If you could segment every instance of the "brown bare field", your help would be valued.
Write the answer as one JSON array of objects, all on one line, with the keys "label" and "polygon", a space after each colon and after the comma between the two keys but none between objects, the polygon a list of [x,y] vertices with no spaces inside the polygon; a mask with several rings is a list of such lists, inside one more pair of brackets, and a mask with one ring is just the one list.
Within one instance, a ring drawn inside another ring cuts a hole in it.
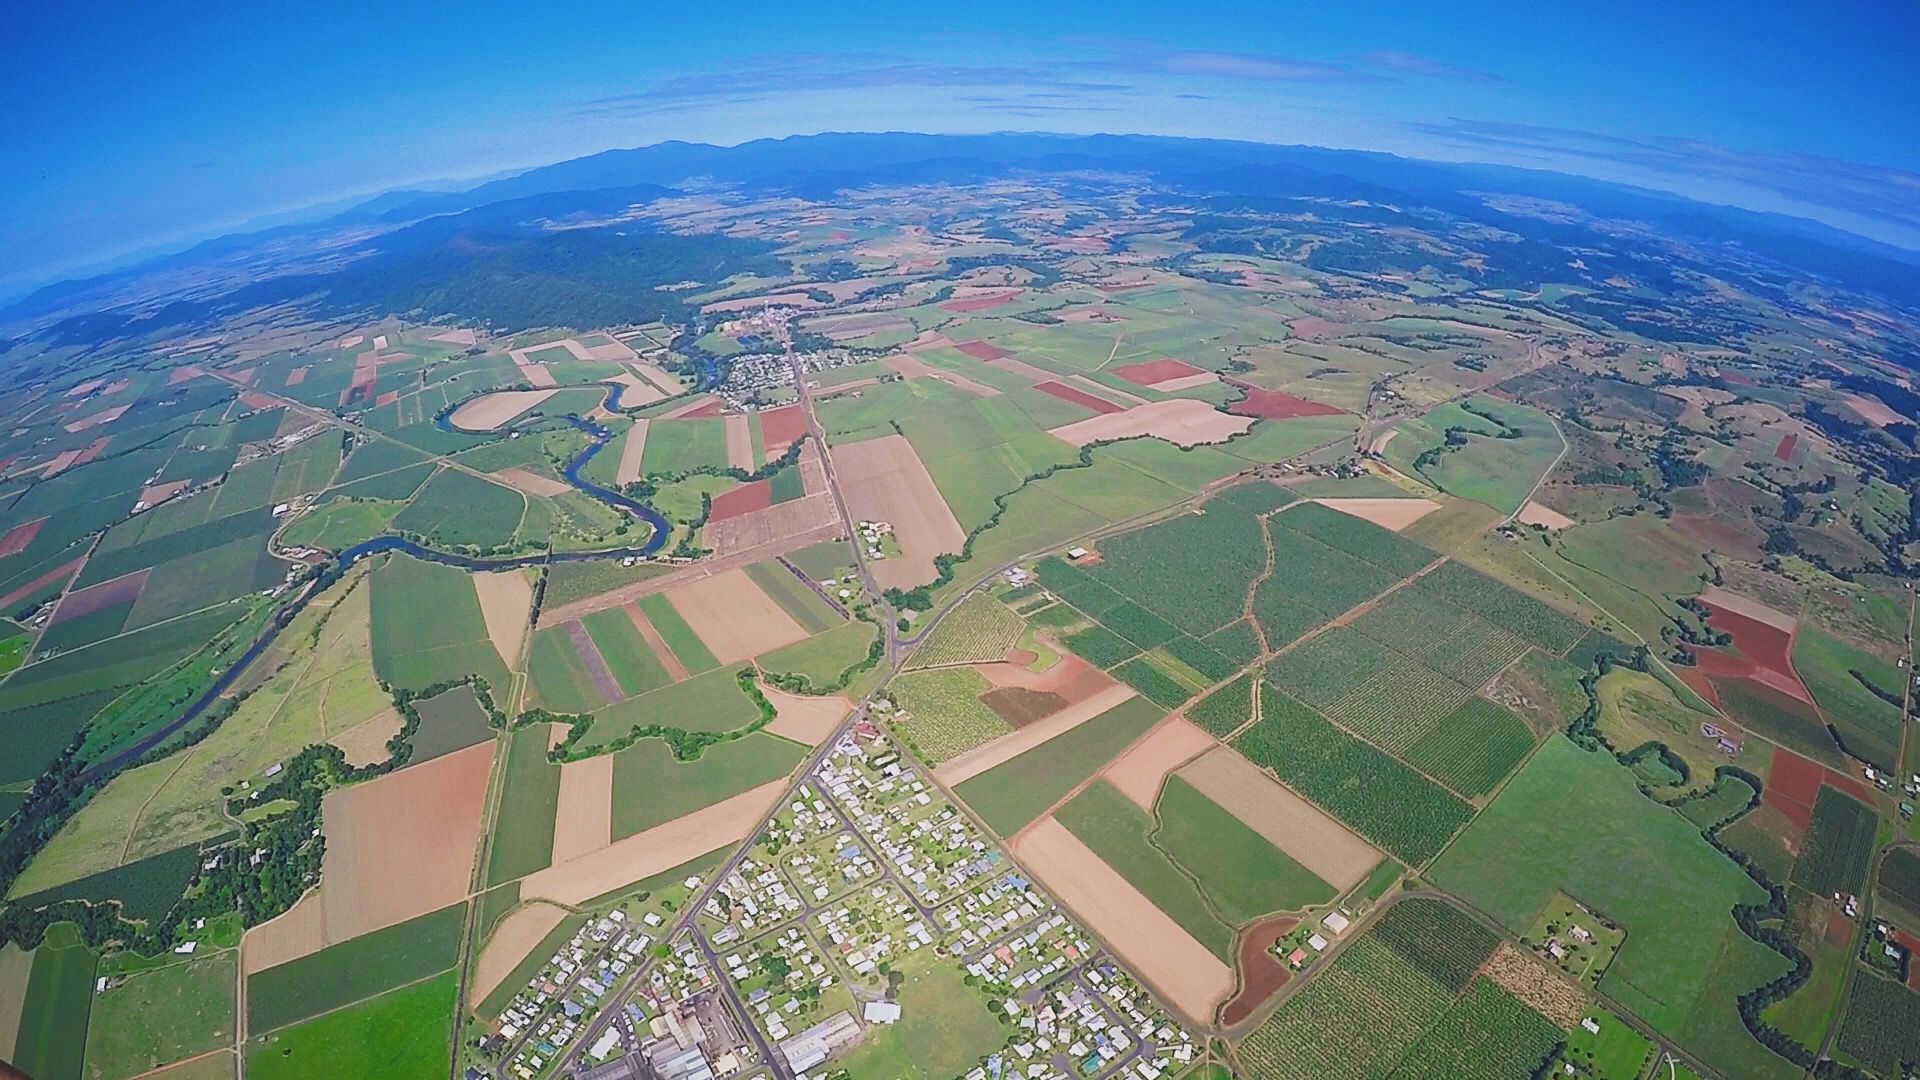
[{"label": "brown bare field", "polygon": [[360,784],[326,794],[321,816],[327,841],[322,867],[322,884],[281,916],[248,932],[243,945],[244,968],[250,975],[347,940],[445,907],[468,896],[495,743],[487,742]]},{"label": "brown bare field", "polygon": [[1440,507],[1434,500],[1420,498],[1364,497],[1360,498],[1323,498],[1315,500],[1322,505],[1393,531],[1404,529]]},{"label": "brown bare field", "polygon": [[682,681],[689,677],[689,672],[642,610],[630,602],[623,608],[630,621],[674,682]]},{"label": "brown bare field", "polygon": [[779,801],[788,783],[784,777],[619,841],[589,855],[549,867],[522,879],[522,900],[545,899],[575,905],[682,864],[747,837]]},{"label": "brown bare field", "polygon": [[[989,362],[1012,357],[1014,354],[988,342],[976,340],[958,343],[949,343],[955,349],[974,358]],[[938,347],[932,339],[924,341],[917,339],[908,347],[913,348]],[[928,335],[922,334],[923,339]]]},{"label": "brown bare field", "polygon": [[0,558],[17,554],[28,546],[43,526],[47,518],[42,517],[13,526],[0,538]]},{"label": "brown bare field", "polygon": [[428,337],[428,341],[467,346],[477,344],[477,336],[475,330],[464,328],[455,328]]},{"label": "brown bare field", "polygon": [[567,493],[571,488],[565,483],[522,467],[509,467],[489,474],[496,479],[525,494],[550,497]]},{"label": "brown bare field", "polygon": [[1097,441],[1150,435],[1183,447],[1222,442],[1251,428],[1254,419],[1221,414],[1206,402],[1192,399],[1172,399],[1139,406],[1120,412],[1090,418],[1050,430],[1051,434],[1074,446],[1084,446]]},{"label": "brown bare field", "polygon": [[646,419],[637,419],[622,442],[616,477],[617,482],[622,485],[640,480],[644,474],[641,466],[649,423]]},{"label": "brown bare field", "polygon": [[52,569],[30,581],[23,584],[4,596],[0,598],[0,607],[13,604],[24,597],[38,591],[54,581],[76,573],[83,563],[85,558],[70,561]]},{"label": "brown bare field", "polygon": [[401,730],[405,722],[397,710],[389,709],[332,737],[327,741],[341,749],[348,763],[357,767],[384,761],[390,756],[387,746],[388,741]]},{"label": "brown bare field", "polygon": [[681,378],[655,363],[635,361],[627,365],[632,371],[670,396],[681,392],[686,388]]},{"label": "brown bare field", "polygon": [[951,787],[1012,759],[1093,718],[1134,696],[1131,687],[1116,683],[1051,715],[950,759],[935,770],[936,779]]},{"label": "brown bare field", "polygon": [[490,640],[509,669],[515,666],[527,633],[532,602],[532,586],[523,570],[504,570],[489,572],[475,572],[472,578]]},{"label": "brown bare field", "polygon": [[724,403],[709,393],[696,396],[687,402],[661,415],[659,419],[668,419],[689,418],[694,414],[710,408],[718,408]]},{"label": "brown bare field", "polygon": [[623,372],[618,375],[609,377],[601,381],[618,385],[623,389],[620,398],[620,406],[627,408],[646,405],[665,399],[668,395],[631,372]]},{"label": "brown bare field", "polygon": [[816,746],[827,739],[853,709],[852,702],[843,695],[813,696],[790,694],[771,686],[762,685],[762,691],[776,709],[776,717],[765,730],[785,738],[810,746]]},{"label": "brown bare field", "polygon": [[934,367],[907,352],[883,358],[882,364],[906,378],[931,378],[977,396],[997,396],[1000,392],[997,388],[985,385],[961,375]]},{"label": "brown bare field", "polygon": [[158,506],[195,482],[191,480],[177,480],[143,487],[137,501],[145,504],[149,507]]},{"label": "brown bare field", "polygon": [[482,395],[460,405],[448,418],[450,426],[470,431],[492,431],[538,405],[553,394],[554,390],[529,390],[525,391],[504,391]]},{"label": "brown bare field", "polygon": [[1170,1006],[1194,1023],[1210,1023],[1217,1005],[1234,990],[1233,971],[1049,815],[1014,839],[1013,851],[1028,870],[1143,978]]},{"label": "brown bare field", "polygon": [[1574,526],[1575,520],[1562,513],[1544,505],[1537,501],[1529,500],[1520,510],[1516,516],[1516,520],[1524,524],[1541,526],[1550,530],[1557,531]]},{"label": "brown bare field", "polygon": [[296,386],[304,382],[310,370],[306,365],[290,369],[285,378],[284,385],[288,387]]},{"label": "brown bare field", "polygon": [[1100,775],[1143,810],[1152,814],[1165,778],[1185,764],[1217,745],[1211,735],[1176,714],[1165,719],[1120,757],[1107,765]]},{"label": "brown bare field", "polygon": [[751,444],[750,417],[743,413],[725,416],[723,423],[726,451],[729,466],[751,472],[761,464],[753,459]]},{"label": "brown bare field", "polygon": [[1164,383],[1201,374],[1211,374],[1177,359],[1162,358],[1153,360],[1119,365],[1109,369],[1111,373],[1137,385],[1157,387]]},{"label": "brown bare field", "polygon": [[68,593],[64,596],[48,621],[48,625],[54,625],[124,603],[132,603],[140,597],[151,569],[142,569]]},{"label": "brown bare field", "polygon": [[608,846],[610,842],[613,769],[613,754],[603,754],[561,764],[559,792],[555,817],[552,861],[557,864],[587,855]]},{"label": "brown bare field", "polygon": [[533,903],[519,906],[499,922],[487,939],[477,959],[469,987],[468,1006],[478,1006],[513,970],[566,916],[565,908],[545,903]]},{"label": "brown bare field", "polygon": [[1300,920],[1294,916],[1279,914],[1247,927],[1240,935],[1236,957],[1237,993],[1220,1011],[1221,1024],[1231,1027],[1243,1021],[1268,1000],[1291,979],[1291,973],[1272,952],[1275,945],[1298,925]]},{"label": "brown bare field", "polygon": [[669,602],[722,664],[734,663],[806,638],[809,634],[740,568],[678,586],[666,594]]},{"label": "brown bare field", "polygon": [[704,544],[718,555],[726,556],[801,537],[829,539],[840,531],[835,505],[830,495],[820,493],[717,521],[711,521],[703,533]]},{"label": "brown bare field", "polygon": [[1797,628],[1797,618],[1761,602],[1726,590],[1717,586],[1708,586],[1697,599],[1705,603],[1765,624],[1790,634]]},{"label": "brown bare field", "polygon": [[1016,687],[1061,695],[1069,703],[1081,701],[1115,684],[1113,679],[1080,657],[1061,651],[1058,661],[1040,673],[1012,660],[973,665],[995,687]]},{"label": "brown bare field", "polygon": [[1182,778],[1321,879],[1343,892],[1360,883],[1381,860],[1382,854],[1343,825],[1281,785],[1233,750],[1219,746],[1178,771]]},{"label": "brown bare field", "polygon": [[1842,398],[1852,411],[1873,426],[1883,428],[1896,423],[1906,422],[1902,416],[1877,399],[1857,394],[1842,394]]},{"label": "brown bare field", "polygon": [[524,379],[529,385],[539,388],[552,388],[557,386],[557,381],[543,364],[526,363],[518,365],[518,369]]},{"label": "brown bare field", "polygon": [[1103,415],[1113,415],[1125,411],[1125,406],[1090,392],[1080,386],[1069,385],[1056,379],[1034,383],[1033,389],[1048,395]]},{"label": "brown bare field", "polygon": [[869,565],[880,586],[909,589],[935,579],[935,556],[959,553],[965,542],[965,534],[907,439],[897,434],[831,448],[832,463],[839,476],[850,514],[858,520],[890,522],[902,555]]},{"label": "brown bare field", "polygon": [[756,415],[757,421],[761,426],[763,446],[767,460],[773,460],[783,455],[793,442],[803,437],[808,432],[805,412],[802,406],[795,404],[760,411]]}]

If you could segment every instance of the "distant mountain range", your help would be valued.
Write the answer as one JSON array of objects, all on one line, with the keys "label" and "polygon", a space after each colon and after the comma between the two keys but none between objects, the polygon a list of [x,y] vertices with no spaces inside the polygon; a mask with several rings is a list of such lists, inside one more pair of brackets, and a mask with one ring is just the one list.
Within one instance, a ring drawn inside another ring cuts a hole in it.
[{"label": "distant mountain range", "polygon": [[[1769,260],[1920,310],[1920,255],[1805,219],[1705,204],[1662,193],[1556,173],[1497,166],[1427,162],[1378,153],[1233,141],[1126,135],[1077,136],[1018,133],[960,136],[901,133],[830,133],[754,141],[731,147],[675,142],[597,153],[449,192],[395,191],[369,199],[326,217],[212,239],[181,252],[91,278],[48,285],[0,310],[0,324],[14,324],[75,310],[145,275],[235,255],[268,245],[320,238],[350,229],[407,230],[414,240],[445,233],[420,224],[457,215],[460,228],[494,227],[652,197],[690,183],[822,200],[845,188],[895,184],[976,182],[1017,173],[1111,172],[1147,175],[1181,193],[1251,199],[1311,196],[1425,206],[1503,227],[1519,219],[1488,207],[1486,192],[1570,204],[1597,218],[1631,221],[1662,236],[1706,246],[1735,245]],[[366,244],[377,253],[407,242],[378,237]]]}]

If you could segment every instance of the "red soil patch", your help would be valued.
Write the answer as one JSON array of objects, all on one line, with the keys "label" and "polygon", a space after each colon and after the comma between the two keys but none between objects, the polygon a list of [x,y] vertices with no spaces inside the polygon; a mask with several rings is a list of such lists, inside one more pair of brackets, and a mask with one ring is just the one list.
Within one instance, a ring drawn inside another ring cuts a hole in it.
[{"label": "red soil patch", "polygon": [[1843,948],[1850,943],[1852,935],[1852,923],[1838,906],[1829,904],[1823,934],[1826,943]]},{"label": "red soil patch", "polygon": [[1056,381],[1050,380],[1033,384],[1033,389],[1081,406],[1102,414],[1109,414],[1125,411],[1122,406]]},{"label": "red soil patch", "polygon": [[1069,703],[1060,694],[1019,687],[998,687],[981,695],[979,700],[1015,730],[1026,726],[1066,708]]},{"label": "red soil patch", "polygon": [[1695,667],[1676,667],[1674,671],[1681,681],[1717,708],[1722,707],[1716,686],[1710,677]]},{"label": "red soil patch", "polygon": [[1341,414],[1342,410],[1293,395],[1235,382],[1231,384],[1246,390],[1247,398],[1231,405],[1228,411],[1234,414],[1265,419],[1278,419]]},{"label": "red soil patch", "polygon": [[1249,927],[1241,936],[1238,949],[1239,992],[1222,1008],[1221,1021],[1224,1026],[1232,1026],[1244,1020],[1290,980],[1291,974],[1269,950],[1299,924],[1299,918],[1291,916],[1276,916]]},{"label": "red soil patch", "polygon": [[1036,662],[1038,658],[1037,654],[1028,650],[1016,648],[1010,650],[1004,657],[1005,663],[1021,666],[1028,666]]},{"label": "red soil patch", "polygon": [[285,377],[284,385],[290,387],[298,385],[304,381],[309,371],[309,367],[301,366],[290,370]]},{"label": "red soil patch", "polygon": [[1014,289],[948,301],[938,305],[942,310],[959,313],[967,313],[988,310],[1010,303],[1019,297],[1024,290]]},{"label": "red soil patch", "polygon": [[690,419],[709,418],[721,416],[725,407],[725,401],[715,399],[707,402],[694,409],[679,414],[674,418],[683,419]]},{"label": "red soil patch", "polygon": [[1014,355],[1011,351],[1005,350],[984,341],[968,341],[952,346],[957,350],[973,358],[985,361],[1008,358]]},{"label": "red soil patch", "polygon": [[256,391],[247,391],[240,394],[240,402],[245,408],[258,410],[272,408],[277,405],[276,399]]},{"label": "red soil patch", "polygon": [[1757,560],[1761,553],[1757,538],[1752,531],[1725,519],[1707,515],[1677,514],[1668,522],[1673,531],[1703,547],[1711,548],[1737,557]]},{"label": "red soil patch", "polygon": [[70,462],[70,467],[85,464],[96,459],[104,452],[111,441],[111,437],[100,437],[79,452],[77,456]]},{"label": "red soil patch", "polygon": [[1858,781],[1777,746],[1772,755],[1762,803],[1779,811],[1802,830],[1809,824],[1821,786],[1832,787],[1871,805],[1872,794]]},{"label": "red soil patch", "polygon": [[827,237],[828,242],[838,243],[847,241],[851,239],[852,235],[848,230],[833,230]]},{"label": "red soil patch", "polygon": [[[1791,632],[1703,600],[1710,611],[1708,625],[1732,635],[1733,645],[1741,657],[1727,657],[1728,661],[1746,658],[1753,666],[1752,670],[1741,674],[1762,685],[1809,705],[1814,701],[1794,670],[1790,659],[1793,639]],[[1718,675],[1723,673],[1706,669],[1708,675]],[[1709,652],[1697,652],[1704,661]]]},{"label": "red soil patch", "polygon": [[1315,338],[1338,335],[1344,331],[1344,325],[1320,317],[1302,317],[1287,322],[1290,331],[1296,336],[1304,338]]},{"label": "red soil patch", "polygon": [[1788,433],[1781,438],[1774,451],[1774,457],[1778,460],[1784,462],[1790,461],[1797,446],[1798,440],[1798,433]]},{"label": "red soil patch", "polygon": [[806,414],[802,406],[795,404],[758,412],[758,417],[761,427],[763,447],[768,455],[775,457],[782,453],[795,441],[803,437],[807,430]]},{"label": "red soil patch", "polygon": [[713,498],[708,523],[723,521],[755,511],[766,509],[772,505],[770,482],[762,480],[742,485]]},{"label": "red soil patch", "polygon": [[69,593],[62,601],[49,621],[50,626],[121,604],[129,604],[137,600],[147,580],[149,570],[143,569]]},{"label": "red soil patch", "polygon": [[396,390],[380,393],[375,400],[376,406],[384,406],[392,403],[398,400],[400,393]]},{"label": "red soil patch", "polygon": [[1136,385],[1151,386],[1158,383],[1205,373],[1199,369],[1176,359],[1163,358],[1154,360],[1117,366],[1111,369],[1112,373]]},{"label": "red soil patch", "polygon": [[231,373],[232,380],[243,385],[250,385],[255,376],[256,368],[249,367]]},{"label": "red soil patch", "polygon": [[7,608],[22,599],[39,591],[55,581],[60,580],[76,572],[84,560],[76,559],[67,563],[48,571],[35,579],[20,586],[0,599],[0,609]]},{"label": "red soil patch", "polygon": [[11,527],[4,535],[0,535],[0,558],[14,555],[25,549],[32,541],[47,519],[43,517]]},{"label": "red soil patch", "polygon": [[188,364],[172,369],[169,373],[166,385],[171,386],[189,380],[204,374],[203,369],[197,364]]},{"label": "red soil patch", "polygon": [[[1908,950],[1909,956],[1907,987],[1920,993],[1920,938],[1904,930],[1895,928],[1892,935],[1895,943]],[[1838,942],[1843,945],[1850,941],[1850,936]]]}]

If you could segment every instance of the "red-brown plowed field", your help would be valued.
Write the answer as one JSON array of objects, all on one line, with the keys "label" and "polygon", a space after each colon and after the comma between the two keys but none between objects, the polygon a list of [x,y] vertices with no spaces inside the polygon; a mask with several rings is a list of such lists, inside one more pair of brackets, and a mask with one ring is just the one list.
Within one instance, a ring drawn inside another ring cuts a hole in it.
[{"label": "red-brown plowed field", "polygon": [[725,408],[725,402],[716,398],[705,403],[694,409],[682,413],[678,413],[675,418],[684,419],[710,418],[720,416]]},{"label": "red-brown plowed field", "polygon": [[32,541],[47,519],[43,517],[11,527],[4,535],[0,535],[0,557],[12,556],[25,549]]},{"label": "red-brown plowed field", "polygon": [[708,519],[710,523],[724,521],[753,511],[765,509],[772,505],[770,482],[762,480],[749,483],[728,491],[713,498]]},{"label": "red-brown plowed field", "polygon": [[1228,411],[1237,415],[1248,416],[1264,419],[1279,419],[1340,414],[1342,410],[1290,394],[1234,383],[1247,391],[1247,398],[1231,405]]},{"label": "red-brown plowed field", "polygon": [[288,387],[296,386],[303,383],[310,369],[304,365],[290,370],[285,377],[284,385]]},{"label": "red-brown plowed field", "polygon": [[50,626],[111,607],[136,601],[142,592],[150,570],[142,569],[67,594],[49,621]]},{"label": "red-brown plowed field", "polygon": [[1710,677],[1701,672],[1695,667],[1675,667],[1674,672],[1683,683],[1717,708],[1722,707],[1717,688]]},{"label": "red-brown plowed field", "polygon": [[[401,394],[396,389],[381,393],[375,399],[376,406],[384,406],[396,402]],[[270,402],[272,399],[266,399]]]},{"label": "red-brown plowed field", "polygon": [[1033,389],[1081,406],[1102,414],[1109,414],[1125,411],[1122,406],[1056,381],[1050,380],[1034,384]]},{"label": "red-brown plowed field", "polygon": [[1200,369],[1176,359],[1162,358],[1154,360],[1117,366],[1111,369],[1112,373],[1137,385],[1149,386],[1162,382],[1205,373]]},{"label": "red-brown plowed field", "polygon": [[79,465],[88,463],[96,459],[104,452],[111,441],[111,437],[96,438],[88,447],[82,449],[70,465]]},{"label": "red-brown plowed field", "polygon": [[1242,934],[1238,950],[1239,991],[1224,1006],[1221,1015],[1222,1025],[1230,1027],[1244,1020],[1290,980],[1291,972],[1269,951],[1273,945],[1298,925],[1298,918],[1291,916],[1277,916],[1250,927]]},{"label": "red-brown plowed field", "polygon": [[1895,943],[1908,950],[1910,958],[1908,966],[1908,976],[1907,985],[1911,990],[1920,991],[1920,938],[1902,929],[1894,929],[1893,936]]},{"label": "red-brown plowed field", "polygon": [[[256,391],[247,391],[239,395],[242,406],[248,409],[258,410],[271,408],[279,404],[273,397]],[[392,392],[393,396],[397,398],[397,392]],[[385,403],[384,396],[381,403]]]},{"label": "red-brown plowed field", "polygon": [[942,310],[959,313],[968,313],[992,309],[1010,303],[1018,297],[1023,290],[1014,289],[947,301],[939,305]]},{"label": "red-brown plowed field", "polygon": [[1797,446],[1798,438],[1798,433],[1789,433],[1782,436],[1774,451],[1774,457],[1778,460],[1783,462],[1790,461]]},{"label": "red-brown plowed field", "polygon": [[1015,354],[984,341],[968,341],[954,345],[955,349],[969,356],[979,360],[988,361],[1012,357]]},{"label": "red-brown plowed field", "polygon": [[794,404],[757,413],[761,428],[763,445],[768,457],[777,457],[806,433],[807,427],[805,413],[802,405]]},{"label": "red-brown plowed field", "polygon": [[1803,830],[1809,824],[1821,786],[1830,786],[1869,804],[1873,801],[1871,795],[1858,781],[1784,749],[1775,747],[1761,802],[1774,808]]},{"label": "red-brown plowed field", "polygon": [[53,582],[74,574],[84,560],[76,559],[51,570],[22,585],[0,598],[0,609],[6,608],[19,600],[40,590]]},{"label": "red-brown plowed field", "polygon": [[851,239],[852,235],[848,230],[833,230],[827,237],[828,242],[839,243],[844,242]]},{"label": "red-brown plowed field", "polygon": [[[1751,662],[1752,671],[1740,673],[1762,685],[1810,705],[1813,701],[1791,665],[1792,634],[1788,631],[1707,601],[1702,601],[1710,610],[1709,625],[1733,636],[1733,646],[1741,657],[1724,657],[1729,660],[1745,659]],[[1705,674],[1718,676],[1723,673],[1704,668]],[[1709,654],[1701,651],[1698,655],[1704,662]]]}]

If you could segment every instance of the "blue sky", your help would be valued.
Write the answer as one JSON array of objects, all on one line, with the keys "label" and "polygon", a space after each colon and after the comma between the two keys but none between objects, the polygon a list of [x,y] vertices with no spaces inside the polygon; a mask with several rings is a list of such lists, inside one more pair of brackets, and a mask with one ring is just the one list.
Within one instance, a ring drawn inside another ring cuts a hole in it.
[{"label": "blue sky", "polygon": [[178,0],[139,5],[86,1],[18,6],[0,35],[0,290],[299,207],[431,181],[482,175],[671,138],[722,143],[829,130],[1144,132],[1311,144],[1559,169],[1819,220],[1920,249],[1920,68],[1907,52],[1920,37],[1920,8],[1905,4],[1639,3],[1552,5],[1393,3],[1371,5],[1058,3],[923,5],[579,3],[569,8],[479,0],[442,4],[224,4]]}]

